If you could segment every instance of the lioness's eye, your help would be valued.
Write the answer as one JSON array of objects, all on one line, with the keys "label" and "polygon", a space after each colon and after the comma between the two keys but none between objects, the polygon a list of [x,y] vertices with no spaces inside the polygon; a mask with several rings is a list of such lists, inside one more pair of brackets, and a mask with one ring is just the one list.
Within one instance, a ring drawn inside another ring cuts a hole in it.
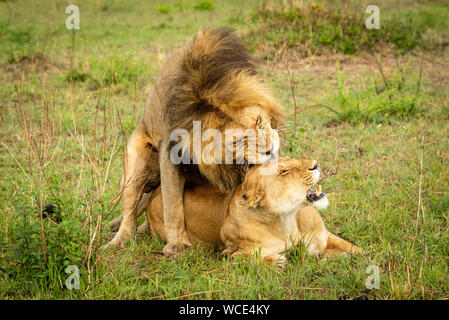
[{"label": "lioness's eye", "polygon": [[288,173],[289,171],[290,173],[290,169],[283,169],[285,170],[281,170],[280,175],[284,175]]}]

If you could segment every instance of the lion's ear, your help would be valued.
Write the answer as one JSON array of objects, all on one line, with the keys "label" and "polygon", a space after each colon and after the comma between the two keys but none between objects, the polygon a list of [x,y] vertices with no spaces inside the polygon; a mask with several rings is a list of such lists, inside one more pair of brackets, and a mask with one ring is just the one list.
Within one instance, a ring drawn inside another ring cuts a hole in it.
[{"label": "lion's ear", "polygon": [[244,193],[242,196],[243,203],[250,208],[263,207],[265,204],[263,200],[265,193],[264,183],[263,179],[250,179],[244,183],[243,188]]}]

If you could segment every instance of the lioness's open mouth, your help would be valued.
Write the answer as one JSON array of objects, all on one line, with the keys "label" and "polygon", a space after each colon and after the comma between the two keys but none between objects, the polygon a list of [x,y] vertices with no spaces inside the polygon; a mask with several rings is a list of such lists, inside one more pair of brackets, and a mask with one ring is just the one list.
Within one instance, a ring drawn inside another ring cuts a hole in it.
[{"label": "lioness's open mouth", "polygon": [[309,205],[311,205],[317,208],[318,209],[324,209],[328,207],[329,203],[329,202],[326,196],[322,191],[320,186],[318,185],[317,189],[316,191],[312,191],[311,189],[308,190],[306,195],[306,199],[309,203]]},{"label": "lioness's open mouth", "polygon": [[322,192],[321,187],[319,184],[316,191],[312,191],[310,188],[307,192],[306,197],[308,201],[313,202],[317,201],[325,197],[325,194]]}]

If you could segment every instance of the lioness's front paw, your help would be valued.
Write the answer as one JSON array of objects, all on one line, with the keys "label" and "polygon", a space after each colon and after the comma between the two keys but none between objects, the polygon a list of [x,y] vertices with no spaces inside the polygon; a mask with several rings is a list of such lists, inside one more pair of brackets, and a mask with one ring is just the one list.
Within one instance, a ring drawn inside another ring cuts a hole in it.
[{"label": "lioness's front paw", "polygon": [[222,256],[231,256],[234,252],[238,251],[236,250],[238,249],[231,246],[227,246],[221,253]]},{"label": "lioness's front paw", "polygon": [[174,242],[172,243],[168,243],[164,246],[163,251],[164,255],[170,257],[176,256],[177,255],[184,251],[186,249],[193,246],[192,245],[189,241],[189,243],[183,242]]},{"label": "lioness's front paw", "polygon": [[351,251],[352,254],[362,254],[363,252],[363,251],[360,247],[354,246],[352,246]]},{"label": "lioness's front paw", "polygon": [[275,255],[272,255],[264,257],[264,260],[270,264],[271,265],[278,268],[282,269],[286,266],[287,260],[288,259],[284,256],[286,255],[273,254]]},{"label": "lioness's front paw", "polygon": [[287,258],[285,256],[281,256],[276,262],[276,266],[281,269],[285,268],[285,267],[287,263]]}]

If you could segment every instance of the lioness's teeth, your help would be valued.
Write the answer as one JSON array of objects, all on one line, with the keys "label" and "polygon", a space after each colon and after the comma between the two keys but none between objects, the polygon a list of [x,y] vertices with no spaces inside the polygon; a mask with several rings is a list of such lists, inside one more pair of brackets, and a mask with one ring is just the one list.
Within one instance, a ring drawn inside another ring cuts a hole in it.
[{"label": "lioness's teeth", "polygon": [[320,196],[321,192],[321,187],[319,184],[318,187],[316,191],[315,190],[315,194],[317,197]]}]

